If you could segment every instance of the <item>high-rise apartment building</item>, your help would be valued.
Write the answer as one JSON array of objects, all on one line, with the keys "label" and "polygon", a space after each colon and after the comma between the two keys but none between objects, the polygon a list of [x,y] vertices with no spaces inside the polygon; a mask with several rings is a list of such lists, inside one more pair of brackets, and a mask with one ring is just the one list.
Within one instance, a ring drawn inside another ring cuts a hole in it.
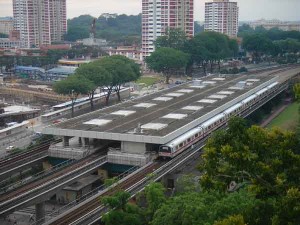
[{"label": "high-rise apartment building", "polygon": [[231,37],[237,37],[238,29],[238,21],[239,9],[237,3],[238,2],[229,2],[229,0],[213,0],[213,1],[205,3],[205,30],[208,31],[213,31],[225,34]]},{"label": "high-rise apartment building", "polygon": [[28,48],[33,47],[38,47],[42,45],[48,45],[55,41],[61,41],[63,36],[67,29],[66,8],[66,0],[13,0],[14,29],[20,31],[20,38],[23,46]]},{"label": "high-rise apartment building", "polygon": [[142,0],[142,49],[144,57],[149,56],[154,50],[154,42],[159,36],[163,36],[167,28],[178,28],[185,32],[189,36],[193,36],[194,32],[194,0]]}]

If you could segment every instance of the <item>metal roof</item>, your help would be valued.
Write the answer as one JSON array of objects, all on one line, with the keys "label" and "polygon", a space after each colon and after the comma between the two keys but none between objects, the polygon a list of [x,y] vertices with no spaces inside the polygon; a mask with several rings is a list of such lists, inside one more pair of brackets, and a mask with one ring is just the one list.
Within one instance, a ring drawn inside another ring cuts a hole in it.
[{"label": "metal roof", "polygon": [[[192,83],[188,83],[180,85],[148,95],[118,104],[80,116],[58,124],[50,126],[44,129],[44,133],[62,136],[71,136],[124,141],[161,144],[167,143],[182,134],[194,128],[220,113],[231,107],[242,100],[247,98],[260,90],[277,81],[280,74],[270,75],[275,70],[255,75],[227,75],[225,80],[219,80],[213,85],[207,85],[201,89],[197,87],[193,88]],[[205,99],[209,96],[222,91],[229,91],[229,87],[234,87],[238,82],[247,80],[248,79],[260,79],[251,86],[245,86],[244,89],[237,89],[230,95],[211,104],[203,103],[199,103],[200,99]],[[173,93],[183,89],[192,89],[194,92],[186,93],[181,92],[183,96],[165,99],[166,94]],[[94,119],[103,120],[110,120],[110,122],[101,126],[85,123]],[[122,115],[113,115],[112,113],[121,110],[135,111],[135,113],[126,116]],[[181,119],[175,118],[163,118],[169,114],[186,114],[187,116]],[[300,69],[283,72],[282,75],[293,75],[300,72]],[[208,83],[218,76],[210,76],[202,79]],[[146,104],[156,104],[149,107],[136,107]],[[197,106],[199,110],[191,110],[189,107]],[[138,133],[133,131],[139,131],[141,127],[142,131]]]}]

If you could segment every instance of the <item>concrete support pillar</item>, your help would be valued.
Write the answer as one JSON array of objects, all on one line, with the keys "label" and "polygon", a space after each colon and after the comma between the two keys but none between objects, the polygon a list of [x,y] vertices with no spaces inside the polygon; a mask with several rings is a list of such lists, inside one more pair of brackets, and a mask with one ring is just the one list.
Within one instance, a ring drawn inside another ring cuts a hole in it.
[{"label": "concrete support pillar", "polygon": [[89,145],[89,138],[83,138],[83,145],[84,147],[88,147]]},{"label": "concrete support pillar", "polygon": [[79,146],[82,146],[82,138],[80,137],[78,138]]},{"label": "concrete support pillar", "polygon": [[68,147],[69,145],[69,137],[65,136],[63,138],[63,145],[64,147]]},{"label": "concrete support pillar", "polygon": [[36,217],[36,223],[37,225],[42,224],[45,222],[45,202],[41,202],[43,203],[39,203],[35,205]]}]

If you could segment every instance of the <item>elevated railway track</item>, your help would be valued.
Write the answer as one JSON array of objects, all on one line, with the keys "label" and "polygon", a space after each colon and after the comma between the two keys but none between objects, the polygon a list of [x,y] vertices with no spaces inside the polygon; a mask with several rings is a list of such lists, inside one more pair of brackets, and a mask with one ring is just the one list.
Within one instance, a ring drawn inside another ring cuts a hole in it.
[{"label": "elevated railway track", "polygon": [[[112,195],[118,190],[122,189],[130,193],[133,198],[137,193],[141,191],[152,181],[158,181],[165,175],[170,173],[184,165],[189,161],[199,157],[201,154],[201,150],[205,145],[205,143],[209,136],[207,136],[199,142],[186,150],[179,155],[167,162],[165,161],[156,161],[149,164],[135,173],[123,179],[116,185],[97,194],[57,217],[44,224],[51,225],[63,225],[70,224],[74,225],[77,224],[84,225],[97,223],[101,219],[101,215],[105,214],[109,209],[100,203],[100,198],[103,196]],[[242,117],[246,117],[266,103],[283,91],[288,88],[288,82],[284,82],[277,90],[264,98],[259,102],[253,105],[242,113]],[[150,177],[146,175],[151,174]],[[225,129],[225,126],[221,127]]]},{"label": "elevated railway track", "polygon": [[0,195],[0,215],[4,215],[26,206],[38,203],[46,200],[52,195],[59,189],[63,187],[84,175],[91,172],[95,170],[106,163],[106,156],[98,154],[94,154],[67,167],[55,173],[36,181],[27,184],[7,193]]},{"label": "elevated railway track", "polygon": [[0,179],[4,179],[15,173],[23,170],[27,167],[30,167],[32,164],[42,160],[48,156],[48,152],[47,152],[51,143],[57,143],[61,141],[61,139],[55,140],[49,139],[32,149],[32,150],[28,151],[15,155],[6,157],[6,158],[0,160]]}]

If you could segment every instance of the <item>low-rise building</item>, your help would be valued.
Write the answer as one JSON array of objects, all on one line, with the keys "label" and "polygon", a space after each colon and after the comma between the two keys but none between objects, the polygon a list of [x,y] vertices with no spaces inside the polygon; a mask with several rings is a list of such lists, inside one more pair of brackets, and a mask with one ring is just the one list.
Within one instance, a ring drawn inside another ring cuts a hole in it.
[{"label": "low-rise building", "polygon": [[11,33],[9,32],[13,30],[13,24],[14,22],[12,17],[4,17],[0,18],[0,33],[5,34],[9,35],[7,34]]},{"label": "low-rise building", "polygon": [[270,20],[260,19],[262,20],[252,21],[254,22],[249,22],[250,27],[254,29],[258,27],[262,27],[268,30],[273,28],[277,28],[284,31],[300,31],[300,22],[292,22],[276,20]]},{"label": "low-rise building", "polygon": [[20,66],[16,66],[15,69],[15,74],[19,76],[20,77],[30,79],[40,79],[45,76],[45,69],[38,67]]},{"label": "low-rise building", "polygon": [[20,48],[21,46],[21,42],[19,41],[15,41],[11,40],[8,38],[0,38],[0,48],[6,49],[15,48]]},{"label": "low-rise building", "polygon": [[46,77],[45,79],[49,81],[57,80],[61,80],[65,79],[69,76],[74,74],[76,69],[79,67],[67,66],[59,66],[54,68],[53,68],[47,71],[46,72]]},{"label": "low-rise building", "polygon": [[110,56],[115,55],[119,55],[126,56],[126,57],[136,61],[138,62],[142,62],[143,60],[143,55],[141,49],[136,46],[119,46],[115,49],[110,49],[109,48],[108,53]]},{"label": "low-rise building", "polygon": [[5,127],[6,125],[7,124],[13,122],[21,123],[26,120],[34,118],[39,116],[40,112],[40,109],[33,108],[26,106],[12,105],[14,106],[8,106],[3,108],[4,110],[4,112],[0,114],[0,127]]}]

